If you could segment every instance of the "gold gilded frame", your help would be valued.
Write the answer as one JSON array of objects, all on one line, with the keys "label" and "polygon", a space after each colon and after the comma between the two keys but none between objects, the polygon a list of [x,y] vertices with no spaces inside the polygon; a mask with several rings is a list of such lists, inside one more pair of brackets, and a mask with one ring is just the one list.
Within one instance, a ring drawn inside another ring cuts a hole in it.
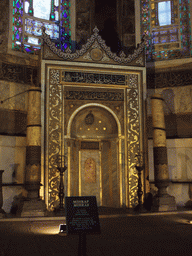
[{"label": "gold gilded frame", "polygon": [[[54,153],[50,150],[53,140],[51,133],[53,130],[54,125],[57,125],[57,132],[61,132],[64,136],[64,128],[61,122],[61,116],[65,114],[64,103],[64,97],[63,88],[69,86],[87,88],[95,88],[122,89],[124,92],[124,134],[121,134],[120,121],[118,127],[118,138],[119,142],[118,155],[119,174],[120,206],[133,207],[137,204],[137,195],[136,191],[137,183],[137,174],[135,171],[133,156],[143,150],[143,141],[144,136],[143,131],[143,106],[145,87],[145,67],[134,67],[115,65],[99,64],[92,64],[69,62],[52,61],[42,60],[42,85],[44,85],[42,96],[42,102],[45,112],[42,116],[42,124],[43,128],[42,139],[42,158],[43,162],[42,169],[45,178],[43,182],[44,186],[44,197],[49,210],[53,210],[58,202],[58,183],[59,175],[56,173],[54,164],[51,165]],[[127,84],[123,85],[109,84],[94,84],[67,82],[62,81],[62,70],[68,71],[101,73],[125,75]],[[71,181],[71,170],[70,161],[68,160],[67,180],[69,184],[65,184],[65,194],[70,196]],[[79,109],[74,112],[69,121],[66,134],[64,139],[70,139],[70,125],[72,121]],[[102,101],[102,104],[95,103],[83,104],[82,105],[81,109],[88,106],[95,105],[109,109]],[[58,116],[55,122],[51,116],[54,108],[57,109]],[[102,182],[100,185],[100,198],[102,203]],[[114,112],[110,110],[118,124],[118,119]],[[67,147],[67,152],[70,157],[71,151],[70,147]],[[79,196],[81,193],[81,184],[79,184]],[[122,153],[122,140],[124,144],[124,149]],[[55,140],[55,144],[60,143]],[[53,102],[56,98],[57,95],[57,101]],[[60,147],[64,148],[63,143]],[[135,110],[133,104],[136,104]],[[100,175],[102,176],[101,170]]]}]

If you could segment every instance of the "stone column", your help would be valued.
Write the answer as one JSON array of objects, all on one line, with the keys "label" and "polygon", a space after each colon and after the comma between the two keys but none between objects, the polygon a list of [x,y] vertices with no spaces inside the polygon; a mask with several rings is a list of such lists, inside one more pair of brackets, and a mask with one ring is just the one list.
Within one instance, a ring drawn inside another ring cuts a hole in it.
[{"label": "stone column", "polygon": [[177,210],[175,200],[173,196],[168,195],[167,190],[169,183],[168,163],[167,158],[166,136],[165,125],[163,105],[163,99],[161,95],[160,94],[156,94],[151,98],[152,100],[152,110],[153,132],[153,141],[154,163],[155,184],[158,189],[158,193],[154,200],[154,206],[156,210],[161,211],[166,211]]},{"label": "stone column", "polygon": [[21,217],[30,216],[45,216],[45,212],[46,208],[45,203],[39,198],[39,194],[41,178],[41,88],[39,87],[31,86],[28,93],[28,105],[27,128],[27,136],[26,159],[25,182],[25,187],[28,192],[27,200],[24,202],[23,209],[21,213]]}]

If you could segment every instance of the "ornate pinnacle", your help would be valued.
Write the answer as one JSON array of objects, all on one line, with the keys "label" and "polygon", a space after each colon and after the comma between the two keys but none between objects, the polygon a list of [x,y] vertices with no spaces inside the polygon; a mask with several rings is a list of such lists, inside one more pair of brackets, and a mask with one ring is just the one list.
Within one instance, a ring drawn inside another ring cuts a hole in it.
[{"label": "ornate pinnacle", "polygon": [[94,34],[98,34],[99,33],[99,29],[95,26],[95,28],[93,30]]}]

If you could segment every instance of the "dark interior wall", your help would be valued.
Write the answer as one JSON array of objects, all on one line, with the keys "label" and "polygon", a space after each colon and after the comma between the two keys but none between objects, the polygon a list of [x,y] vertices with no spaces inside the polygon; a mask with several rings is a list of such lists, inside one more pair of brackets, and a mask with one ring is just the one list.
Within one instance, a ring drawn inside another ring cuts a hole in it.
[{"label": "dark interior wall", "polygon": [[93,32],[93,29],[96,25],[99,30],[101,37],[106,41],[106,45],[110,47],[112,52],[119,54],[123,50],[127,54],[131,54],[135,45],[135,15],[134,0],[126,1],[128,0],[76,0],[76,45],[77,49],[80,49],[82,45],[86,43],[88,38],[90,37]]},{"label": "dark interior wall", "polygon": [[106,0],[95,0],[95,25],[99,28],[97,29],[102,30],[104,29],[104,25],[105,21],[109,18],[114,22],[115,28],[116,29],[117,29],[116,22],[117,24],[116,4],[116,0],[110,0],[112,1]]},{"label": "dark interior wall", "polygon": [[1,0],[0,3],[0,53],[4,53],[7,52],[8,43],[9,27],[9,18],[8,20],[9,14],[9,0]]}]

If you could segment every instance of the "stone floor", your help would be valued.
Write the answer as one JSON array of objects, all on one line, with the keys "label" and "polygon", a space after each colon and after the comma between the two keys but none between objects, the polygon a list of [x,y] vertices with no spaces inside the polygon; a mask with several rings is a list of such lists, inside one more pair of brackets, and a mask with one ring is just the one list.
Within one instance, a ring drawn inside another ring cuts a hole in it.
[{"label": "stone floor", "polygon": [[[119,255],[122,256],[126,255],[135,256],[139,255],[142,256],[174,256],[191,255],[192,251],[192,224],[189,223],[192,219],[192,211],[181,211],[161,213],[137,213],[131,212],[125,209],[104,209],[99,209],[100,215],[101,234],[97,235],[87,235],[87,256],[115,256]],[[13,218],[11,216],[0,220],[0,256],[51,256],[69,256],[78,255],[78,235],[59,235],[59,224],[65,223],[65,217],[54,217],[54,216],[30,218]]]}]

